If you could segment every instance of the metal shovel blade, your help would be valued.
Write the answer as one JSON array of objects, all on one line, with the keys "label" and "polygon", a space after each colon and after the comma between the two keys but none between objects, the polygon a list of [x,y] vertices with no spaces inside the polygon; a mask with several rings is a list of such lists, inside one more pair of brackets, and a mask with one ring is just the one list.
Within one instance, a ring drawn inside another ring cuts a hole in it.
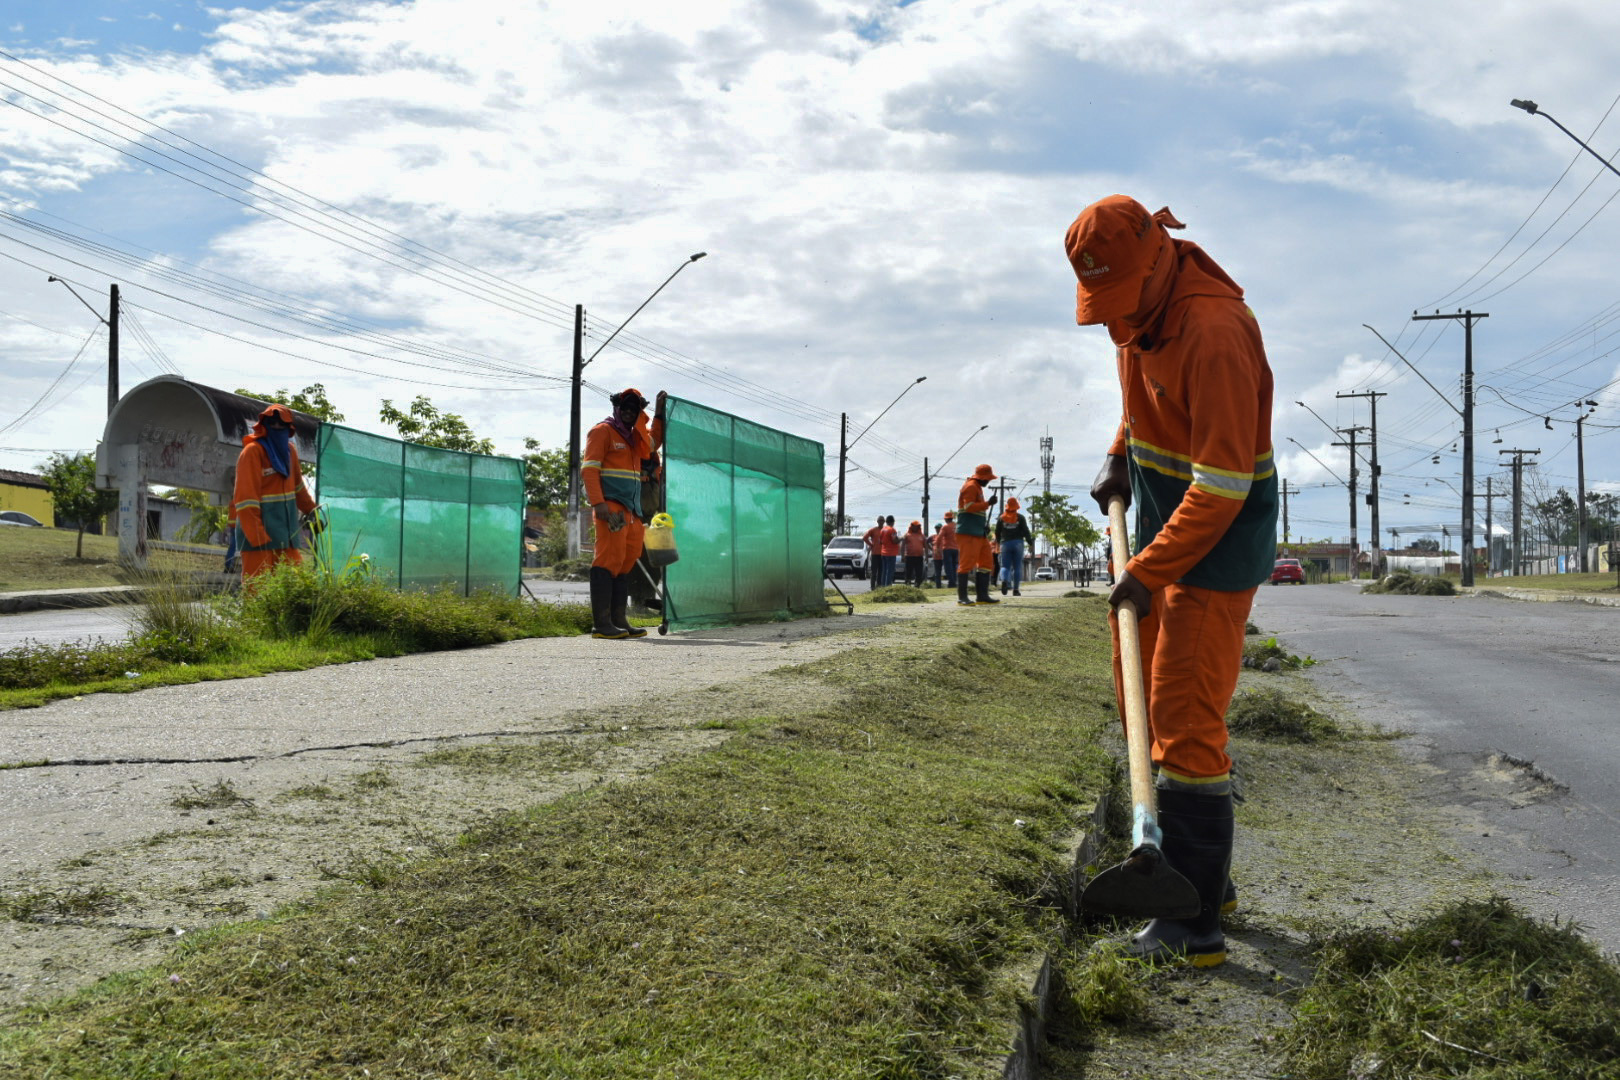
[{"label": "metal shovel blade", "polygon": [[1081,907],[1088,912],[1132,918],[1162,918],[1183,919],[1198,916],[1200,909],[1199,897],[1192,884],[1165,862],[1161,850],[1150,844],[1141,844],[1118,866],[1103,870],[1087,884],[1081,895]]}]

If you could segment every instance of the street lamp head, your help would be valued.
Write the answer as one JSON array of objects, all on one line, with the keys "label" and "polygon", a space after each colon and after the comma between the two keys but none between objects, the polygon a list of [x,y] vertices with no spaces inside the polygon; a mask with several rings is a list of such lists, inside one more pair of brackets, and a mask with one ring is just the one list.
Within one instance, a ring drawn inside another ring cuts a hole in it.
[{"label": "street lamp head", "polygon": [[927,376],[921,376],[916,379],[913,385],[919,384],[923,381],[926,381]]},{"label": "street lamp head", "polygon": [[707,252],[699,252],[689,256],[689,262],[694,262],[702,258],[706,257]]},{"label": "street lamp head", "polygon": [[1510,103],[1511,106],[1522,110],[1531,115],[1537,115],[1538,107],[1534,101],[1517,99],[1512,99]]},{"label": "street lamp head", "polygon": [[57,282],[59,279],[55,276],[48,276],[47,281],[50,282]]}]

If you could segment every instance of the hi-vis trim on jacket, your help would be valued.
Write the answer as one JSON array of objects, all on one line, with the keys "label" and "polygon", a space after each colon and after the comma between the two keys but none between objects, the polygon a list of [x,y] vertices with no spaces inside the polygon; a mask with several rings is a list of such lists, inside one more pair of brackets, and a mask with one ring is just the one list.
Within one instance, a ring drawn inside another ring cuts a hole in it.
[{"label": "hi-vis trim on jacket", "polygon": [[650,446],[639,445],[649,440],[639,429],[628,443],[607,420],[594,425],[588,434],[581,463],[580,472],[584,494],[592,506],[605,500],[617,503],[641,519],[642,459],[651,454]]},{"label": "hi-vis trim on jacket", "polygon": [[1192,462],[1188,457],[1155,446],[1132,437],[1129,441],[1131,458],[1139,467],[1152,470],[1191,484],[1207,493],[1241,501],[1246,499],[1255,481],[1266,479],[1274,474],[1273,454],[1269,451],[1257,458],[1254,472],[1243,473]]}]

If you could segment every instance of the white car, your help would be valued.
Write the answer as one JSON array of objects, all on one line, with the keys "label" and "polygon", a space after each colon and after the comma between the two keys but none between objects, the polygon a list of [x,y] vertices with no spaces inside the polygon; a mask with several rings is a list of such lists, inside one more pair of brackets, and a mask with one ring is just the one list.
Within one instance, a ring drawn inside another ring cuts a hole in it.
[{"label": "white car", "polygon": [[0,513],[0,526],[44,527],[42,523],[25,512],[8,510]]},{"label": "white car", "polygon": [[868,553],[863,538],[858,536],[838,536],[831,539],[826,546],[823,553],[825,574],[833,578],[839,578],[847,574],[856,578],[865,578]]},{"label": "white car", "polygon": [[1047,581],[1056,580],[1056,575],[1055,570],[1051,567],[1041,567],[1036,570],[1033,580],[1042,581]]}]

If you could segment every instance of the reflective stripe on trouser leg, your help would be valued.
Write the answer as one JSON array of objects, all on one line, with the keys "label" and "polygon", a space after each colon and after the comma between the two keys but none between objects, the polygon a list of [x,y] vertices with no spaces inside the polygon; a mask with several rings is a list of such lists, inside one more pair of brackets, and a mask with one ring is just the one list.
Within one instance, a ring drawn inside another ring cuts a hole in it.
[{"label": "reflective stripe on trouser leg", "polygon": [[[1226,755],[1227,737],[1224,716],[1233,694],[1241,664],[1244,629],[1256,589],[1229,593],[1173,583],[1154,596],[1152,613],[1139,621],[1144,681],[1152,739],[1152,759],[1160,771],[1160,786],[1217,795],[1230,791],[1230,758]],[[1116,626],[1114,649],[1115,686],[1120,687],[1120,661]]]},{"label": "reflective stripe on trouser leg", "polygon": [[630,511],[618,503],[610,501],[606,504],[610,510],[616,510],[625,514],[625,526],[616,532],[610,530],[605,522],[596,519],[595,549],[592,566],[606,568],[615,578],[633,570],[637,559],[642,554],[645,524]]}]

